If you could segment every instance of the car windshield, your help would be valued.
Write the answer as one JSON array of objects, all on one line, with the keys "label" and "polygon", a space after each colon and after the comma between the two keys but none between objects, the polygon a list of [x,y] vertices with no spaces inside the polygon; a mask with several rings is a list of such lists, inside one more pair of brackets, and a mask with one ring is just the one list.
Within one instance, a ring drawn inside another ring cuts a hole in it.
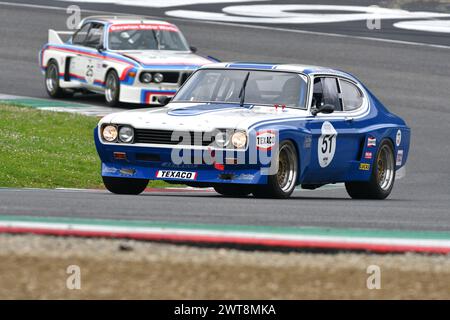
[{"label": "car windshield", "polygon": [[246,70],[214,69],[206,69],[195,72],[192,76],[179,91],[172,102],[202,102],[240,103],[240,94],[244,83],[247,77],[244,100],[245,104],[268,105],[284,105],[295,108],[306,108],[307,78],[303,75],[289,72]]},{"label": "car windshield", "polygon": [[176,27],[172,25],[152,24],[122,24],[110,26],[108,40],[108,48],[112,50],[164,50],[185,51],[189,51],[189,48],[183,36]]}]

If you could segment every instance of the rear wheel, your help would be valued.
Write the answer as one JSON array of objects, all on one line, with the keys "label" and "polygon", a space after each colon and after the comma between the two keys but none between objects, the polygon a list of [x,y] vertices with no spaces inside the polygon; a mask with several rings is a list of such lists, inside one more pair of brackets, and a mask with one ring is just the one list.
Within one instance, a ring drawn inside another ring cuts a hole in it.
[{"label": "rear wheel", "polygon": [[70,96],[73,94],[72,92],[65,90],[60,87],[59,74],[59,68],[57,62],[52,59],[48,64],[45,71],[45,87],[47,92],[50,97],[55,98],[60,98]]},{"label": "rear wheel", "polygon": [[121,178],[111,177],[103,177],[103,182],[107,190],[113,193],[118,194],[137,195],[143,192],[147,186],[149,181],[148,179]]},{"label": "rear wheel", "polygon": [[278,160],[278,169],[277,173],[268,177],[268,183],[265,185],[259,185],[253,190],[253,194],[255,197],[266,198],[278,198],[280,199],[287,198],[291,195],[295,188],[298,174],[298,158],[296,149],[292,142],[288,141],[285,141],[280,144]]},{"label": "rear wheel", "polygon": [[250,187],[251,186],[243,185],[236,185],[238,184],[233,185],[229,184],[231,185],[218,185],[214,186],[214,190],[218,193],[224,196],[231,197],[244,197],[249,195],[252,191]]},{"label": "rear wheel", "polygon": [[105,99],[107,104],[111,107],[119,107],[120,105],[119,97],[120,95],[120,81],[117,72],[113,70],[109,71],[106,77],[105,86]]},{"label": "rear wheel", "polygon": [[395,179],[395,165],[394,150],[391,140],[384,139],[380,145],[379,149],[375,158],[375,162],[372,168],[371,176],[369,182],[349,182],[345,183],[346,189],[350,196],[355,199],[384,199],[391,193]]}]

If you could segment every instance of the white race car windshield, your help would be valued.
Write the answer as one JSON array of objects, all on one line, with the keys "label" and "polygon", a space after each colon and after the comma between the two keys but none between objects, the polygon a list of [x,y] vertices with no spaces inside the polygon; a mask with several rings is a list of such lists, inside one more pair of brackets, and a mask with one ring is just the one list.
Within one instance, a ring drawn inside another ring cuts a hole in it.
[{"label": "white race car windshield", "polygon": [[[297,73],[272,71],[246,70],[207,69],[197,71],[179,91],[172,102],[226,103],[240,103],[243,91],[245,104],[264,105],[277,105],[295,108],[306,109],[307,84],[307,80],[305,76]],[[245,82],[245,91],[242,90]]]},{"label": "white race car windshield", "polygon": [[185,51],[189,51],[189,48],[183,36],[175,26],[156,24],[122,24],[120,25],[114,25],[110,27],[108,37],[108,48],[111,50],[162,50]]}]

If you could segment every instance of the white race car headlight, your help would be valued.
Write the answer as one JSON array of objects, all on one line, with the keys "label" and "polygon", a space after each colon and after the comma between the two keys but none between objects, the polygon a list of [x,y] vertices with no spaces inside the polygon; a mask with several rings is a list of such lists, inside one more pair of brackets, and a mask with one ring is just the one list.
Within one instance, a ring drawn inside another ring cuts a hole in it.
[{"label": "white race car headlight", "polygon": [[118,134],[117,127],[113,125],[108,125],[104,127],[103,126],[102,133],[101,131],[102,136],[105,141],[112,142],[116,141]]},{"label": "white race car headlight", "polygon": [[119,138],[121,142],[128,143],[132,141],[134,137],[134,129],[128,126],[122,126],[119,130]]},{"label": "white race car headlight", "polygon": [[140,76],[140,81],[143,83],[150,83],[152,80],[152,74],[148,72],[143,72]]},{"label": "white race car headlight", "polygon": [[235,148],[240,149],[245,148],[247,141],[247,136],[245,132],[239,131],[237,132],[236,132],[232,135],[231,140],[232,143]]},{"label": "white race car headlight", "polygon": [[230,138],[229,140],[229,135],[225,132],[224,131],[220,131],[215,135],[215,139],[214,140],[216,144],[219,148],[224,148],[229,144]]},{"label": "white race car headlight", "polygon": [[155,73],[153,76],[153,79],[155,83],[161,83],[164,79],[164,78],[163,74],[159,73]]}]

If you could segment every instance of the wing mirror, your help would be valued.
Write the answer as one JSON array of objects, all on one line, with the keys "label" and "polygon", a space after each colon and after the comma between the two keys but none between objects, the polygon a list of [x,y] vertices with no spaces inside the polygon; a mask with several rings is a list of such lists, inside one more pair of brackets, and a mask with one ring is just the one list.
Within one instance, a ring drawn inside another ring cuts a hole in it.
[{"label": "wing mirror", "polygon": [[196,53],[198,49],[196,47],[192,46],[190,46],[189,49],[190,49],[192,53]]},{"label": "wing mirror", "polygon": [[167,105],[172,99],[172,97],[165,96],[162,96],[158,97],[158,102],[163,106]]},{"label": "wing mirror", "polygon": [[313,116],[315,116],[319,113],[330,114],[334,112],[335,110],[334,106],[330,104],[326,104],[322,106],[321,106],[318,108],[312,110],[311,112]]},{"label": "wing mirror", "polygon": [[97,51],[100,53],[104,51],[105,49],[105,47],[101,44],[100,44],[96,46]]}]

